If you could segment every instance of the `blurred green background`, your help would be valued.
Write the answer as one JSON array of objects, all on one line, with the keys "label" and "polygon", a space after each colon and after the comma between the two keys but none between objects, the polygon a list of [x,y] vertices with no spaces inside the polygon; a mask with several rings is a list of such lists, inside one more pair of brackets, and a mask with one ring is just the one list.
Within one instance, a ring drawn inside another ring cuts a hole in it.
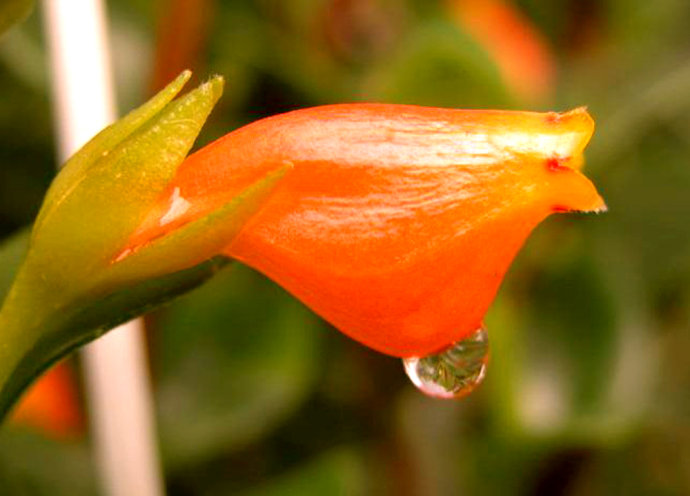
[{"label": "blurred green background", "polygon": [[[182,68],[191,67],[200,80],[215,72],[226,76],[226,92],[201,136],[200,145],[259,117],[301,107],[345,101],[380,101],[467,108],[566,109],[587,104],[598,126],[588,152],[588,172],[609,204],[608,214],[553,216],[537,229],[515,262],[486,320],[491,339],[492,358],[484,386],[458,403],[427,399],[409,383],[398,360],[371,351],[339,334],[262,276],[236,264],[204,287],[147,318],[151,364],[167,488],[170,495],[582,495],[690,495],[690,127],[690,3],[686,0],[484,0],[500,9],[489,14],[464,0],[160,0],[109,0],[108,9],[118,96],[122,113],[139,104]],[[27,20],[4,35],[0,42],[0,234],[4,239],[31,222],[56,167],[45,47],[39,7]],[[89,495],[99,493],[78,376],[79,362],[70,360],[76,401],[56,407],[75,412],[62,427],[36,427],[37,422],[14,422],[0,430],[0,495]],[[0,248],[0,286],[16,263],[17,253]]]}]

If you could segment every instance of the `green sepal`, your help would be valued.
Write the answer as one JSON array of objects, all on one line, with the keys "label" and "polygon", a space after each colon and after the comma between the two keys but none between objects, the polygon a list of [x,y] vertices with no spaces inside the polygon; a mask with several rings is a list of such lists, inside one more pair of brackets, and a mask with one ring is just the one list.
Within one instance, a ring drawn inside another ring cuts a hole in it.
[{"label": "green sepal", "polygon": [[152,102],[125,118],[125,123],[115,125],[95,139],[66,164],[64,171],[59,176],[67,175],[69,180],[63,180],[49,193],[32,235],[29,257],[32,265],[50,279],[57,289],[65,291],[80,287],[111,260],[127,238],[136,228],[172,178],[179,164],[184,160],[201,128],[222,91],[222,79],[217,77],[179,99],[167,104],[155,114],[155,110],[176,94],[187,76],[183,75]]},{"label": "green sepal", "polygon": [[98,158],[106,154],[159,113],[181,90],[191,76],[191,72],[187,70],[183,72],[156,95],[143,105],[133,110],[121,119],[105,128],[101,131],[88,142],[65,163],[60,173],[53,181],[46,195],[42,206],[34,225],[35,230],[43,223],[43,218],[49,215],[60,203],[64,198],[70,195],[75,187],[84,176],[88,169],[96,163]]},{"label": "green sepal", "polygon": [[172,270],[195,265],[219,253],[228,246],[250,217],[259,210],[264,202],[273,191],[277,184],[292,167],[290,163],[285,164],[252,185],[224,205],[205,216],[183,226],[135,251],[124,259],[111,265],[110,269],[104,272],[103,276],[109,280],[124,284],[128,281],[140,278],[156,277]]},{"label": "green sepal", "polygon": [[0,310],[0,420],[27,385],[53,362],[77,347],[98,337],[109,329],[198,285],[212,275],[227,259],[209,261],[221,253],[246,222],[261,206],[290,165],[283,166],[248,188],[219,209],[139,248],[128,257],[116,258],[174,176],[222,91],[223,79],[216,77],[177,100],[172,100],[190,75],[185,73],[149,102],[97,135],[68,162],[48,193],[30,237],[28,253]]}]

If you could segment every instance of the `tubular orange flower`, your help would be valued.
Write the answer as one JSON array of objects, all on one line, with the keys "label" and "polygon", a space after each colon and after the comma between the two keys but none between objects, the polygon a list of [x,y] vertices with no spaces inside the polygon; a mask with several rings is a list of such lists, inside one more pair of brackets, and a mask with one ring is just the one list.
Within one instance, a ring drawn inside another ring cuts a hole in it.
[{"label": "tubular orange flower", "polygon": [[223,252],[267,274],[347,335],[379,351],[400,357],[421,356],[436,352],[471,335],[479,327],[509,265],[531,230],[549,214],[559,211],[600,211],[606,207],[590,181],[580,173],[583,150],[593,131],[593,122],[584,108],[562,113],[455,110],[380,104],[346,104],[305,109],[261,120],[229,134],[187,158],[123,251],[122,258],[180,226],[212,212],[272,170],[288,164],[292,167],[262,208]]}]

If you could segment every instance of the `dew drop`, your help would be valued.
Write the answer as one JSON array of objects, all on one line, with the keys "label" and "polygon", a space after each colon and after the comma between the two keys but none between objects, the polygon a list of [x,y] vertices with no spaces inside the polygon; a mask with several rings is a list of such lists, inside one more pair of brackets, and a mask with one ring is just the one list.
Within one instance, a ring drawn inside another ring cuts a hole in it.
[{"label": "dew drop", "polygon": [[439,353],[422,357],[410,357],[403,359],[404,368],[409,378],[417,388],[427,395],[438,398],[455,399],[463,397],[471,393],[483,380],[485,376],[489,355],[489,345],[487,331],[483,326],[467,337],[455,343],[448,348]]}]

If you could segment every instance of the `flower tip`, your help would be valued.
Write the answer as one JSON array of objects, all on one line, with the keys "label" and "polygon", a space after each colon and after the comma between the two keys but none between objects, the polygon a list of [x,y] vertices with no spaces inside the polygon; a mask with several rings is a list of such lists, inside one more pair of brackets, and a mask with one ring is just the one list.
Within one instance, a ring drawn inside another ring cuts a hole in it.
[{"label": "flower tip", "polygon": [[584,149],[589,142],[593,134],[595,126],[594,121],[584,105],[566,112],[545,114],[547,121],[557,126],[562,136],[563,142],[568,144],[563,148],[569,148],[569,153],[564,156],[557,156],[548,160],[549,169],[555,173],[553,178],[560,199],[567,199],[566,203],[558,203],[552,208],[556,212],[586,212],[601,213],[607,210],[606,204],[591,181],[580,172],[584,165]]},{"label": "flower tip", "polygon": [[545,114],[546,120],[555,123],[559,123],[563,124],[569,122],[575,122],[580,121],[592,127],[594,126],[594,122],[589,114],[587,106],[580,106],[570,110],[559,112],[548,112]]},{"label": "flower tip", "polygon": [[602,198],[600,206],[590,211],[592,213],[599,214],[608,212],[608,207]]},{"label": "flower tip", "polygon": [[[593,119],[585,106],[581,106],[566,112],[556,114],[555,122],[572,133],[575,138],[572,143],[573,148],[571,154],[574,156],[581,155],[587,145],[591,139],[595,129],[595,124]],[[581,167],[582,162],[578,163]]]},{"label": "flower tip", "polygon": [[576,124],[591,137],[595,128],[595,122],[588,110],[588,106],[580,106],[563,113],[564,118],[571,121]]},{"label": "flower tip", "polygon": [[224,78],[219,75],[215,75],[205,82],[198,87],[196,91],[201,95],[209,95],[211,102],[215,104],[219,100],[223,93],[224,87]]},{"label": "flower tip", "polygon": [[593,213],[598,214],[607,212],[608,208],[603,198],[594,187],[592,184],[593,196],[592,200],[587,209],[583,210],[583,212],[588,213]]},{"label": "flower tip", "polygon": [[558,150],[552,150],[562,156],[574,156],[580,154],[584,149],[590,140],[593,134],[595,126],[594,121],[588,112],[586,107],[582,106],[571,110],[563,112],[550,112],[543,114],[548,128],[543,130],[548,134],[554,134],[560,137]]},{"label": "flower tip", "polygon": [[179,93],[183,87],[187,84],[193,74],[191,70],[185,68],[176,78],[166,85],[166,87],[163,91],[169,90],[173,96]]},{"label": "flower tip", "polygon": [[550,160],[556,160],[563,166],[573,169],[579,169],[582,165],[582,154],[594,131],[594,122],[584,106],[569,111],[540,113],[532,112],[516,112],[512,113],[498,112],[494,114],[497,123],[490,129],[491,142],[499,148],[510,152],[516,155],[538,157]]},{"label": "flower tip", "polygon": [[591,181],[579,171],[571,169],[562,174],[557,174],[553,179],[552,183],[554,198],[558,198],[557,202],[553,204],[552,211],[558,212],[602,213],[607,211],[607,207],[605,202]]}]

